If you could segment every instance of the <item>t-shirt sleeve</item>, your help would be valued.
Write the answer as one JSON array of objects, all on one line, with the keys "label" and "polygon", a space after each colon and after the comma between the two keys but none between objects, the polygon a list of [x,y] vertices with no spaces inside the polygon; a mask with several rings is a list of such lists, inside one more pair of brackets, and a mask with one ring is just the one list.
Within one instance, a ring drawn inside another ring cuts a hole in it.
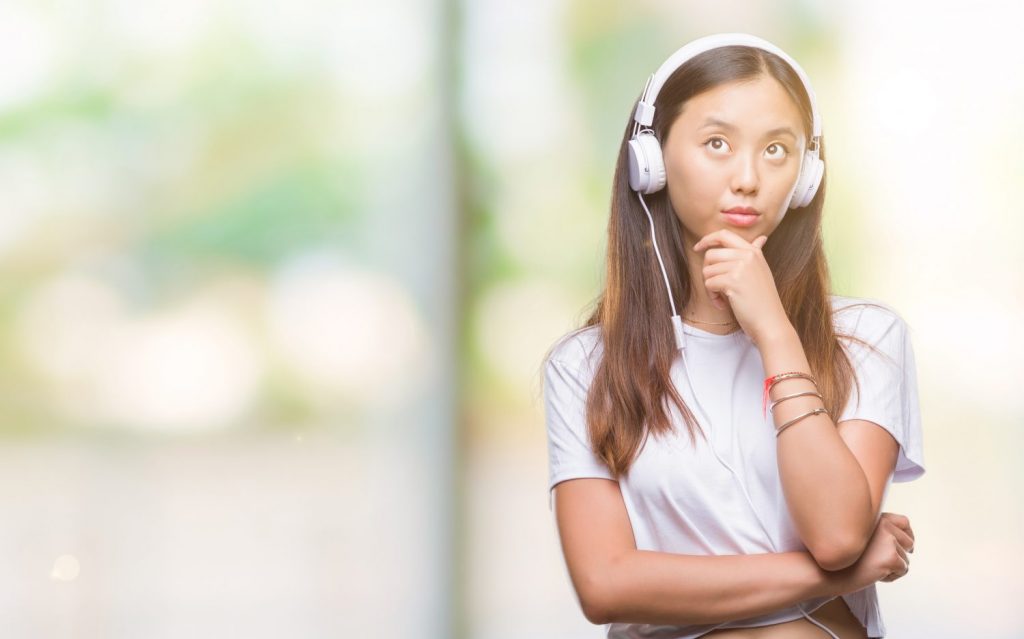
[{"label": "t-shirt sleeve", "polygon": [[545,363],[544,400],[549,459],[549,511],[552,507],[553,489],[558,482],[574,478],[600,478],[615,479],[609,467],[593,452],[589,442],[586,420],[586,402],[591,376],[571,365],[552,357]]},{"label": "t-shirt sleeve", "polygon": [[874,345],[878,353],[857,342],[845,341],[860,387],[859,393],[855,383],[848,402],[836,423],[854,419],[871,421],[889,432],[900,446],[892,482],[907,482],[918,478],[925,473],[923,450],[923,439],[915,357],[907,324],[893,311],[879,312],[874,309],[868,309],[860,314],[854,334]]}]

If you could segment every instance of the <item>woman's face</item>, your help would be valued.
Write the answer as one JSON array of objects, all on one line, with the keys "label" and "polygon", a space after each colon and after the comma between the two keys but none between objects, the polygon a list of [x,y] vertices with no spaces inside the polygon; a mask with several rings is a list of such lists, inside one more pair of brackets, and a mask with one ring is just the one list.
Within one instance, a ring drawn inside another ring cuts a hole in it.
[{"label": "woman's face", "polygon": [[[799,172],[806,142],[800,115],[795,103],[775,79],[761,75],[757,79],[721,85],[689,99],[671,126],[663,147],[668,193],[673,209],[683,225],[687,251],[702,237],[715,230],[728,228],[750,242],[760,235],[770,235],[785,215]],[[734,207],[750,207],[760,212],[748,226],[732,221],[722,213]]]}]

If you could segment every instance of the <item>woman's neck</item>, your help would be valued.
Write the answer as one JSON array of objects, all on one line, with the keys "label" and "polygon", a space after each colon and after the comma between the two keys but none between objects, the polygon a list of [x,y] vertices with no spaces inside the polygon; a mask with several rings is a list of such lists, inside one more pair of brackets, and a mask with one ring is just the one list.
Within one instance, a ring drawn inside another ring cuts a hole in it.
[{"label": "woman's neck", "polygon": [[682,312],[682,318],[684,322],[708,332],[719,334],[729,334],[741,328],[730,311],[716,309],[708,300],[706,308],[696,304],[692,298]]}]

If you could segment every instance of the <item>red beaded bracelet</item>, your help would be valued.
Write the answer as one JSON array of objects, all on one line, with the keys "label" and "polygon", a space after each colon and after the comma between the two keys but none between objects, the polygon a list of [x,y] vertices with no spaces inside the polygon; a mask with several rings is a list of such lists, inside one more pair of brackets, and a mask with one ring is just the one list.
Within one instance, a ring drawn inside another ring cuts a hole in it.
[{"label": "red beaded bracelet", "polygon": [[785,379],[795,377],[799,377],[808,379],[813,382],[816,387],[816,382],[812,376],[806,373],[794,371],[776,374],[766,378],[764,382],[764,389],[762,401],[762,416],[767,417],[767,405],[769,397],[769,393],[774,384]]}]

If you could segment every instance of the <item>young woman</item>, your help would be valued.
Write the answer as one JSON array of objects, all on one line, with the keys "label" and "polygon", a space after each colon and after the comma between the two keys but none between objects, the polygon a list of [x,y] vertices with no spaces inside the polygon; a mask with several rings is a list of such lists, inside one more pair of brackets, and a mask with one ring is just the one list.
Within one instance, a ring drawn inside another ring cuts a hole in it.
[{"label": "young woman", "polygon": [[586,618],[607,625],[607,637],[713,638],[885,637],[875,584],[906,575],[915,538],[907,517],[881,511],[889,483],[913,480],[925,472],[914,357],[906,322],[887,304],[831,294],[820,229],[824,197],[822,124],[807,75],[786,53],[758,37],[732,33],[704,37],[681,48],[650,77],[623,137],[613,183],[605,288],[587,324],[559,339],[543,360],[551,496],[569,575]]}]

